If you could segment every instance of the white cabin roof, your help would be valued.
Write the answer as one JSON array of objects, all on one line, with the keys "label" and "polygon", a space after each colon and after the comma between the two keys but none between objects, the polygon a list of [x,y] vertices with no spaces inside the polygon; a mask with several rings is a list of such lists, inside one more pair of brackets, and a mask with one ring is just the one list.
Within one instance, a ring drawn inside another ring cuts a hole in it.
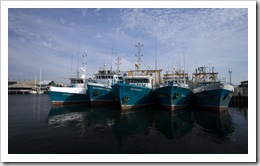
[{"label": "white cabin roof", "polygon": [[125,76],[124,79],[133,79],[131,78],[136,79],[142,79],[146,78],[149,79],[153,79],[153,77],[149,76]]}]

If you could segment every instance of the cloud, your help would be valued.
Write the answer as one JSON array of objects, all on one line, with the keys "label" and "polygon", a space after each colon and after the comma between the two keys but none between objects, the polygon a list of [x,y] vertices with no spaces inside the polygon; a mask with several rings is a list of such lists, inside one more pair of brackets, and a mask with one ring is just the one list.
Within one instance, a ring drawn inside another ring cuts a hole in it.
[{"label": "cloud", "polygon": [[[202,65],[215,62],[213,65],[220,66],[219,70],[223,70],[224,65],[228,66],[237,64],[235,56],[237,56],[244,59],[246,66],[247,62],[247,54],[236,53],[236,49],[247,50],[247,24],[248,20],[247,9],[230,8],[194,9],[176,9],[171,8],[167,9],[131,9],[121,10],[122,14],[122,18],[121,31],[129,33],[134,33],[135,37],[140,36],[153,37],[154,43],[157,41],[158,48],[153,47],[153,49],[157,49],[157,51],[160,56],[160,64],[163,65],[169,64],[177,62],[183,64],[183,49],[182,42],[184,41],[187,68],[191,71],[196,67],[195,63],[199,63]],[[152,39],[150,44],[142,43],[145,45],[152,45]],[[243,36],[238,35],[243,33]]]},{"label": "cloud", "polygon": [[37,23],[40,24],[42,23],[40,19],[37,19]]},{"label": "cloud", "polygon": [[[31,73],[31,71],[25,71],[26,68],[32,70],[42,65],[46,66],[45,71],[49,77],[55,78],[58,75],[67,75],[71,73],[71,67],[74,74],[77,67],[77,63],[81,65],[81,56],[85,51],[88,55],[88,66],[90,73],[95,73],[98,69],[104,63],[111,65],[111,56],[114,69],[115,67],[115,57],[122,57],[121,70],[126,70],[133,69],[136,58],[135,56],[137,52],[135,45],[139,42],[145,46],[142,48],[143,60],[146,66],[155,67],[155,57],[157,56],[158,63],[158,68],[164,68],[163,72],[167,71],[167,66],[178,65],[184,67],[183,56],[184,51],[186,59],[186,68],[191,74],[195,69],[196,65],[206,65],[211,62],[220,72],[225,74],[227,68],[240,68],[237,66],[247,66],[247,36],[248,32],[247,25],[247,10],[235,8],[215,9],[187,9],[183,8],[179,9],[170,8],[164,9],[140,9],[136,8],[134,9],[45,9],[39,9],[35,10],[27,9],[10,9],[8,19],[9,50],[9,65],[11,71],[20,71],[24,73]],[[33,64],[28,64],[29,60],[34,60]],[[23,66],[17,70],[17,66]],[[17,60],[22,63],[16,63]],[[34,79],[34,74],[28,74],[33,76]]]},{"label": "cloud", "polygon": [[160,42],[167,43],[172,43],[173,38],[179,38],[179,40],[182,38],[187,37],[197,41],[204,41],[212,37],[216,37],[223,34],[224,35],[227,33],[232,33],[239,28],[247,28],[247,9],[237,9],[130,9],[124,11],[122,17],[122,24],[125,29],[137,31],[144,34],[149,35],[156,37]]},{"label": "cloud", "polygon": [[25,73],[17,71],[9,71],[9,75],[10,74],[17,76],[24,76],[25,74]]},{"label": "cloud", "polygon": [[87,9],[78,9],[83,17],[85,17],[87,12]]},{"label": "cloud", "polygon": [[62,24],[65,24],[65,19],[64,21],[63,16],[60,20]]},{"label": "cloud", "polygon": [[102,38],[101,34],[99,33],[98,32],[95,36],[95,38]]}]

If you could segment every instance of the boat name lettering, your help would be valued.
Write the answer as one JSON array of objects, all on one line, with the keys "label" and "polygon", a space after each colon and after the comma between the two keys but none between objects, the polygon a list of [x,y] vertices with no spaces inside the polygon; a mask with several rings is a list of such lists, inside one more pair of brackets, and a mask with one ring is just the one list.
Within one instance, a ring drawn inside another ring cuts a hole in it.
[{"label": "boat name lettering", "polygon": [[105,90],[109,91],[110,90],[102,87],[93,87],[94,90]]},{"label": "boat name lettering", "polygon": [[130,90],[137,91],[142,91],[142,89],[134,88],[130,88]]}]

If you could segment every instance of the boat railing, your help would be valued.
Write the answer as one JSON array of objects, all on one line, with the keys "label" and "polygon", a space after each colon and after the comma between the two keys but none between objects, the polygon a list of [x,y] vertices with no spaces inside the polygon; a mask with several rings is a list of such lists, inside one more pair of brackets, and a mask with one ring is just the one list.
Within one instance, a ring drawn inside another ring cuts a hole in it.
[{"label": "boat railing", "polygon": [[227,82],[226,79],[226,77],[219,77],[216,79],[220,82]]}]

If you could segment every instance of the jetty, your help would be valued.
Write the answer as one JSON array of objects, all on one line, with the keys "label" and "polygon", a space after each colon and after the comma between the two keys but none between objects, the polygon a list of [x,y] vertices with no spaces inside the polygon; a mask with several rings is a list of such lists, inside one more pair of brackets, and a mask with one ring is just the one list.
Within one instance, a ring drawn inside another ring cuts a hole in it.
[{"label": "jetty", "polygon": [[231,107],[247,107],[248,105],[248,81],[243,81],[239,83],[241,84],[235,87],[235,89],[234,94],[231,99],[229,105]]},{"label": "jetty", "polygon": [[50,80],[36,81],[37,82],[35,85],[35,80],[31,80],[25,81],[26,80],[22,81],[8,81],[8,94],[27,94],[34,89],[35,89],[35,87],[39,88],[41,84],[41,90],[47,92],[47,87],[50,86],[54,86],[57,84],[53,83],[55,82]]}]

